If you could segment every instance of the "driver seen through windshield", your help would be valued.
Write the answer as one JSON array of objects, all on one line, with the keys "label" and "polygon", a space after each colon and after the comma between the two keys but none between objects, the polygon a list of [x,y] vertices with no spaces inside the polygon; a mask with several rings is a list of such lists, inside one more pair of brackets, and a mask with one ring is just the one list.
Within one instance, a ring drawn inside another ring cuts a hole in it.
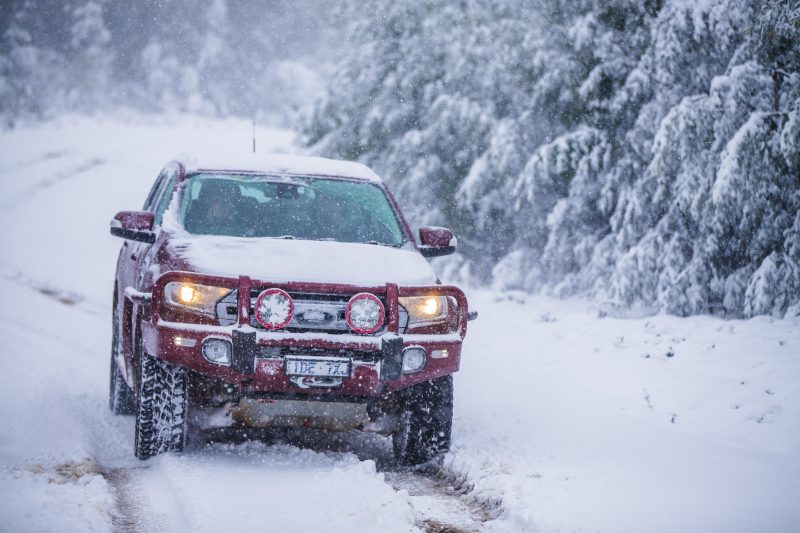
[{"label": "driver seen through windshield", "polygon": [[249,237],[266,237],[362,243],[371,243],[398,246],[404,243],[404,236],[392,207],[383,191],[375,184],[338,179],[215,174],[196,174],[188,177],[181,200],[179,215],[185,229],[191,234]]}]

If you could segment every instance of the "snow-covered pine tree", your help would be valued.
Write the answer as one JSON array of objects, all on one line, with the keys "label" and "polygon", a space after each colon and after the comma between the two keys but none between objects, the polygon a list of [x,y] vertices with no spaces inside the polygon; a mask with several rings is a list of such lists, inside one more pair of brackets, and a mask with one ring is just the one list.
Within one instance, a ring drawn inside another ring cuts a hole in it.
[{"label": "snow-covered pine tree", "polygon": [[336,8],[341,0],[295,0],[290,3],[272,0],[242,2],[182,0],[138,0],[6,0],[0,3],[0,108],[8,126],[18,116],[53,114],[73,110],[85,111],[121,105],[153,111],[171,110],[265,118],[269,121],[292,115],[294,107],[318,92],[321,77],[330,67],[332,45],[340,42]]},{"label": "snow-covered pine tree", "polygon": [[0,18],[3,22],[0,26],[0,122],[3,127],[11,127],[19,118],[41,117],[46,111],[45,102],[53,81],[57,86],[58,78],[56,71],[57,60],[54,54],[42,49],[34,43],[30,32],[27,28],[30,24],[30,11],[32,6],[25,2],[15,0],[3,4],[0,8]]},{"label": "snow-covered pine tree", "polygon": [[107,46],[111,39],[111,35],[105,23],[102,3],[95,0],[88,0],[72,6],[65,6],[70,12],[71,22],[65,74],[68,90],[66,106],[74,109],[95,110],[107,101],[110,87],[112,56]]},{"label": "snow-covered pine tree", "polygon": [[416,217],[452,225],[466,237],[463,250],[470,264],[485,272],[494,266],[492,275],[499,286],[587,293],[619,305],[638,304],[679,314],[710,312],[747,315],[798,308],[798,129],[798,1],[715,0],[695,4],[675,0],[644,2],[617,0],[612,2],[548,0],[522,6],[460,2],[457,13],[440,3],[400,1],[353,11],[352,37],[356,46],[306,127],[307,141],[321,152],[366,161],[384,173],[416,210]]}]

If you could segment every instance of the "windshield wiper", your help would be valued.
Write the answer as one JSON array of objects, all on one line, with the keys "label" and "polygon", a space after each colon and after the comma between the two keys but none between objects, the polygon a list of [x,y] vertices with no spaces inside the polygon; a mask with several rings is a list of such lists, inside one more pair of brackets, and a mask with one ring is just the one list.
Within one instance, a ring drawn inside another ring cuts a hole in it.
[{"label": "windshield wiper", "polygon": [[370,240],[372,241],[366,241],[365,244],[384,246],[388,247],[397,248],[399,247],[399,245],[395,245],[388,243],[379,242],[374,240]]},{"label": "windshield wiper", "polygon": [[294,236],[290,235],[283,235],[276,238],[280,239],[293,240],[296,238]]}]

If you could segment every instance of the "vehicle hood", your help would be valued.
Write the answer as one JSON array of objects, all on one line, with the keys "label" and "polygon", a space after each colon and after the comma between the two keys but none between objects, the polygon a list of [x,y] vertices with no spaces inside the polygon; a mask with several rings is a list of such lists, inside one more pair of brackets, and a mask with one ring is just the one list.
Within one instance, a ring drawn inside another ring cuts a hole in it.
[{"label": "vehicle hood", "polygon": [[418,251],[414,250],[367,244],[267,238],[248,238],[213,236],[184,236],[169,239],[167,246],[170,253],[191,271],[230,277],[245,275],[261,281],[335,283],[365,286],[378,286],[390,283],[401,285],[428,285],[436,283],[437,278],[427,261]]}]

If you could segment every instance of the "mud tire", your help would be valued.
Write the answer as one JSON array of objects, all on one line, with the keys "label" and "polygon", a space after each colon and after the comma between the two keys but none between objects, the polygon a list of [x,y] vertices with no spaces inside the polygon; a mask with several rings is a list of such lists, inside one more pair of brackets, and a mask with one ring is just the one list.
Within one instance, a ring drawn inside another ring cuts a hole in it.
[{"label": "mud tire", "polygon": [[140,366],[139,390],[135,431],[134,453],[137,458],[144,460],[162,453],[174,451],[183,451],[187,437],[188,377],[187,372],[184,368],[148,355],[142,352]]},{"label": "mud tire", "polygon": [[453,377],[449,375],[437,379],[424,382],[409,388],[404,394],[403,409],[401,413],[401,429],[393,435],[393,445],[395,458],[398,464],[409,466],[419,465],[437,458],[450,449],[453,407]]}]

